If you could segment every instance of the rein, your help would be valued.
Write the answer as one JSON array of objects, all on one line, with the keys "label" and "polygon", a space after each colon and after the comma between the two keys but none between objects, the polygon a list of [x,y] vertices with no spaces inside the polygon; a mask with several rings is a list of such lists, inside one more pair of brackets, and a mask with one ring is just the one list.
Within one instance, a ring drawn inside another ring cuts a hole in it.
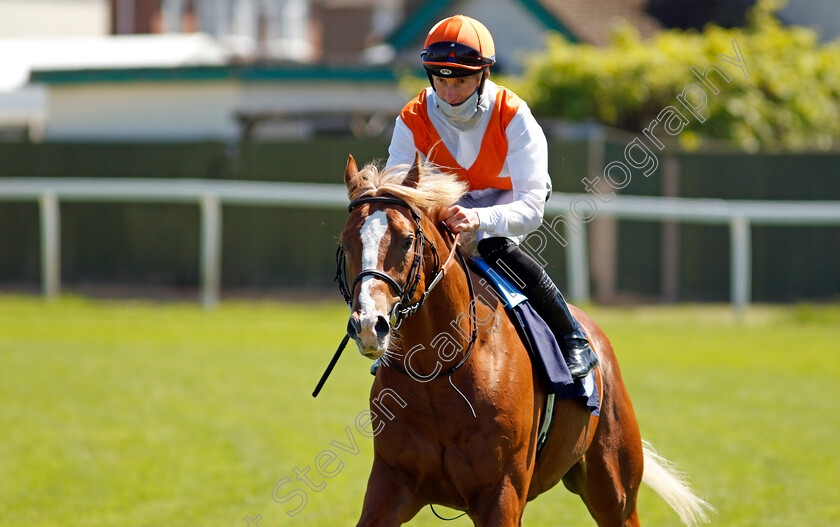
[{"label": "rein", "polygon": [[[348,207],[348,213],[360,205],[368,203],[387,203],[401,206],[408,209],[416,225],[414,247],[414,257],[406,282],[402,286],[388,274],[377,269],[365,269],[357,274],[348,289],[345,270],[346,252],[340,243],[337,249],[336,256],[336,273],[335,280],[346,303],[351,307],[353,299],[352,294],[357,284],[363,277],[370,276],[385,281],[397,292],[400,299],[392,308],[390,324],[393,329],[399,329],[403,320],[417,312],[422,306],[429,294],[440,282],[452,265],[457,255],[460,264],[466,275],[470,299],[470,312],[469,317],[472,324],[471,336],[463,357],[456,365],[422,380],[427,382],[442,376],[450,375],[468,361],[473,350],[477,337],[476,306],[474,289],[466,261],[458,245],[460,233],[454,236],[446,229],[451,241],[451,249],[445,261],[441,266],[435,243],[428,241],[430,251],[435,268],[428,286],[416,302],[411,303],[419,284],[426,238],[422,229],[420,215],[405,201],[395,197],[382,196],[362,198],[352,201]],[[312,395],[316,398],[349,341],[349,336],[345,335]],[[400,373],[411,376],[408,371],[390,366]]]},{"label": "rein", "polygon": [[[424,383],[444,376],[449,376],[466,363],[470,357],[477,339],[476,305],[473,285],[465,259],[459,249],[457,253],[458,258],[466,274],[470,299],[470,311],[469,318],[472,323],[472,329],[471,336],[463,356],[459,362],[445,371],[441,371],[427,378],[423,378]],[[392,366],[388,366],[401,373],[416,379],[416,377],[403,369]],[[453,254],[457,247],[457,243],[453,243]],[[472,412],[472,405],[467,401],[471,409]],[[455,237],[456,242],[460,234]]]}]

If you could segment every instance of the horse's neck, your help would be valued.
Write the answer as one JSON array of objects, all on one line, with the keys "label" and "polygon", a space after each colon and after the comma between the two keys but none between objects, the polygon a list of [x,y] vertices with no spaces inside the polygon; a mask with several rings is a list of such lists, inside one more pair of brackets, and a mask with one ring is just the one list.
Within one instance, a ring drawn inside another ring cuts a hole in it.
[{"label": "horse's neck", "polygon": [[[411,374],[426,375],[438,369],[445,371],[458,363],[467,351],[474,324],[467,278],[464,270],[458,262],[454,262],[438,285],[429,295],[420,310],[404,322],[402,330],[401,352],[403,359],[403,365]],[[448,247],[441,241],[435,241],[437,247]],[[446,255],[442,254],[440,258],[445,259]]]}]

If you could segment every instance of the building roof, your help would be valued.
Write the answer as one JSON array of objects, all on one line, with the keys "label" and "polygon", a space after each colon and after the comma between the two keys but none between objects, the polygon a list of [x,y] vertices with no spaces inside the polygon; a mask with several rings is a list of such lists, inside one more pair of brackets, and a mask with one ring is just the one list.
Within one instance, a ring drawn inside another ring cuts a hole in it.
[{"label": "building roof", "polygon": [[[609,42],[610,29],[620,20],[625,20],[638,29],[643,38],[652,36],[662,28],[661,24],[646,11],[648,0],[510,0],[520,4],[547,29],[559,32],[571,40],[603,46]],[[424,36],[429,27],[439,18],[439,14],[453,8],[454,0],[428,0],[419,6],[415,13],[410,13],[389,39],[389,43],[397,49],[409,45]]]},{"label": "building roof", "polygon": [[222,81],[227,80],[246,82],[269,82],[278,81],[362,83],[376,82],[392,84],[396,84],[396,76],[392,68],[379,66],[351,66],[345,67],[297,64],[229,64],[216,66],[148,67],[139,68],[123,67],[65,70],[37,70],[32,72],[31,81],[36,83],[55,84],[142,82]]},{"label": "building roof", "polygon": [[619,21],[623,19],[636,28],[643,38],[651,37],[662,29],[661,24],[646,11],[648,0],[538,0],[543,6],[562,22],[575,36],[580,41],[598,45],[605,45],[609,43],[610,30]]},{"label": "building roof", "polygon": [[[420,5],[414,13],[408,13],[402,23],[397,27],[388,40],[389,44],[395,48],[399,49],[410,45],[417,40],[422,40],[431,26],[440,19],[441,14],[452,8],[453,0],[427,0]],[[575,36],[546,8],[540,0],[512,0],[519,2],[539,20],[547,29],[551,29],[562,33],[572,40],[576,40]]]}]

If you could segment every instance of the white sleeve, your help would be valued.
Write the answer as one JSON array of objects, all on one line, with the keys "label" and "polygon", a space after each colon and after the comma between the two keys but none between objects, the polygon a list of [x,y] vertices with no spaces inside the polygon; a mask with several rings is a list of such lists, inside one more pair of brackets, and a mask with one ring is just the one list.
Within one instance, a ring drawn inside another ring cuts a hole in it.
[{"label": "white sleeve", "polygon": [[494,236],[519,236],[527,234],[539,228],[543,218],[545,201],[551,190],[551,181],[547,170],[548,164],[547,143],[544,133],[523,101],[519,110],[509,124],[506,130],[508,149],[505,165],[510,174],[513,192],[512,201],[487,207],[476,208],[480,221],[480,230],[485,231]]},{"label": "white sleeve", "polygon": [[385,170],[389,169],[401,164],[410,164],[414,162],[417,149],[416,149],[412,132],[398,115],[395,125],[388,151],[389,155],[386,163]]}]

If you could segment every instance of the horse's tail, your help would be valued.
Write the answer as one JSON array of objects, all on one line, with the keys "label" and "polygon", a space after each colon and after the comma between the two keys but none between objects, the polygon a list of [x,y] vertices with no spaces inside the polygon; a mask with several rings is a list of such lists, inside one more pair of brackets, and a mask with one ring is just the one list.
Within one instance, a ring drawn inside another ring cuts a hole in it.
[{"label": "horse's tail", "polygon": [[714,512],[714,508],[708,503],[696,495],[689,485],[684,475],[678,472],[671,462],[657,454],[651,444],[643,440],[644,465],[643,482],[658,494],[679,516],[683,524],[687,526],[695,526],[709,521],[707,513]]}]

